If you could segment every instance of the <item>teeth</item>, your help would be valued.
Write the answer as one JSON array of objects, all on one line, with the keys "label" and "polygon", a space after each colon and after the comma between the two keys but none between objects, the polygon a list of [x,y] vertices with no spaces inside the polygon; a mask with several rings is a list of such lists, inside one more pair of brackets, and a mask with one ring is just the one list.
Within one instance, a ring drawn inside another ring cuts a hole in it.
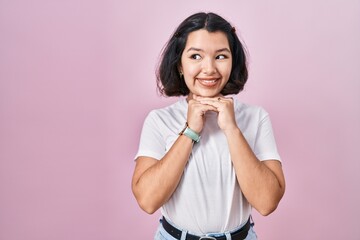
[{"label": "teeth", "polygon": [[203,80],[203,82],[208,83],[215,83],[217,81],[215,80]]}]

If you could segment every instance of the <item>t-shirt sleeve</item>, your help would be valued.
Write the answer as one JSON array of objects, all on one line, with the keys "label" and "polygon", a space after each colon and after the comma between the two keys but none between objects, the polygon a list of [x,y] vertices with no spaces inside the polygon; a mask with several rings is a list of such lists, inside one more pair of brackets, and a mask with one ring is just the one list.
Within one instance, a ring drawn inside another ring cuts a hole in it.
[{"label": "t-shirt sleeve", "polygon": [[135,156],[135,160],[140,156],[151,157],[160,160],[165,154],[165,146],[166,146],[164,138],[160,128],[160,123],[159,118],[156,113],[153,111],[149,113],[144,122],[141,134],[138,152]]},{"label": "t-shirt sleeve", "polygon": [[276,143],[269,115],[265,112],[265,113],[262,119],[260,120],[256,137],[255,142],[254,152],[257,157],[260,161],[269,160],[277,160],[281,161],[281,159],[277,149]]}]

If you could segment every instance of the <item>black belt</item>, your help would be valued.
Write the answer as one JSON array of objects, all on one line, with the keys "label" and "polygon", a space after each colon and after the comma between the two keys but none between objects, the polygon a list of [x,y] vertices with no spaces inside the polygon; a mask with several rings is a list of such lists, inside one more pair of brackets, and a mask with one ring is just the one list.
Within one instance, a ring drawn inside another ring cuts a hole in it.
[{"label": "black belt", "polygon": [[[241,240],[245,239],[247,235],[250,228],[250,217],[249,219],[244,226],[240,229],[232,233],[231,234],[231,239],[234,240]],[[181,239],[182,231],[176,228],[166,221],[166,220],[163,216],[162,220],[162,224],[164,228],[170,235],[179,240]],[[225,235],[221,237],[209,237],[203,236],[203,237],[190,234],[186,234],[186,240],[203,240],[207,239],[218,240],[226,240],[226,236]]]}]

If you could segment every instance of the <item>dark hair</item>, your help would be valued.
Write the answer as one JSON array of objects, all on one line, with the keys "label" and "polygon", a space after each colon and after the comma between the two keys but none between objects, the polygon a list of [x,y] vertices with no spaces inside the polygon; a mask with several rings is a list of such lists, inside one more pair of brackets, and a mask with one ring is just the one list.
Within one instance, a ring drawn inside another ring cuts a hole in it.
[{"label": "dark hair", "polygon": [[222,31],[227,37],[232,55],[232,70],[228,81],[220,93],[224,95],[232,94],[236,94],[242,91],[247,80],[248,76],[247,64],[245,51],[243,46],[236,34],[235,29],[231,24],[220,16],[214,13],[208,13],[200,12],[190,16],[183,21],[178,27],[165,46],[161,56],[160,63],[156,72],[158,90],[162,95],[171,96],[185,96],[189,94],[189,90],[185,83],[184,79],[180,76],[178,68],[180,64],[182,54],[184,50],[189,32],[190,33],[200,29],[204,29],[210,32]]}]

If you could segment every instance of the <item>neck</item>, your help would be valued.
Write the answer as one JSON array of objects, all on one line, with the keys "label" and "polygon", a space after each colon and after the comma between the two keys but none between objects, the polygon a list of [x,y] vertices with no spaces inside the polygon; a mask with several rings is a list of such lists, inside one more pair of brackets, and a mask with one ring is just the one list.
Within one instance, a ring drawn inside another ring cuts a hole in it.
[{"label": "neck", "polygon": [[189,102],[189,100],[193,99],[193,94],[191,93],[190,92],[186,98],[187,102]]}]

